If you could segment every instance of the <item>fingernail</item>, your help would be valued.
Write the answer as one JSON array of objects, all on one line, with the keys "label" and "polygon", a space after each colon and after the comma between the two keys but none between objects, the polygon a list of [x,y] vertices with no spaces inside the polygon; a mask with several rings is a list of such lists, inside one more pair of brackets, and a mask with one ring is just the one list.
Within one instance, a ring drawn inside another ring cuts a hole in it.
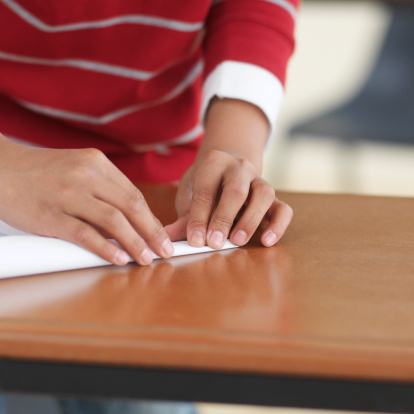
[{"label": "fingernail", "polygon": [[173,255],[174,251],[174,248],[172,244],[169,239],[165,239],[161,247],[163,252],[165,256],[169,257]]},{"label": "fingernail", "polygon": [[115,264],[120,265],[124,265],[128,263],[129,261],[129,256],[126,252],[122,250],[118,250],[115,254],[114,260]]},{"label": "fingernail", "polygon": [[265,245],[269,247],[275,244],[277,240],[277,236],[276,235],[273,231],[269,231],[264,238],[264,241]]},{"label": "fingernail", "polygon": [[213,231],[210,235],[209,240],[210,244],[213,248],[217,248],[217,249],[222,247],[224,243],[224,236],[222,232],[218,231]]},{"label": "fingernail", "polygon": [[144,249],[144,250],[141,255],[140,260],[141,264],[146,265],[147,265],[151,263],[153,259],[153,255],[152,254],[148,249]]},{"label": "fingernail", "polygon": [[191,244],[196,247],[201,247],[205,245],[205,240],[204,235],[202,232],[198,231],[194,231],[191,236]]},{"label": "fingernail", "polygon": [[237,231],[233,236],[233,241],[234,241],[236,245],[243,245],[246,241],[247,237],[247,233],[245,231],[241,230],[237,230]]}]

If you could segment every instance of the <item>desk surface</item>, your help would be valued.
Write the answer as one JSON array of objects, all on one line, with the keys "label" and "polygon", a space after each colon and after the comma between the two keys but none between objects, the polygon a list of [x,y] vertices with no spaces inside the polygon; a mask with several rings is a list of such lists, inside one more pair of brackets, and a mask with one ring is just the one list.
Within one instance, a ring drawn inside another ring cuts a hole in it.
[{"label": "desk surface", "polygon": [[[0,358],[6,359],[173,369],[216,372],[281,375],[349,380],[368,380],[414,383],[414,199],[330,195],[286,194],[278,194],[294,208],[294,220],[285,236],[276,247],[262,248],[257,239],[241,249],[157,261],[147,267],[132,265],[121,268],[109,267],[0,280]],[[170,187],[144,186],[143,190],[155,213],[166,223],[174,219],[172,208],[175,190]]]}]

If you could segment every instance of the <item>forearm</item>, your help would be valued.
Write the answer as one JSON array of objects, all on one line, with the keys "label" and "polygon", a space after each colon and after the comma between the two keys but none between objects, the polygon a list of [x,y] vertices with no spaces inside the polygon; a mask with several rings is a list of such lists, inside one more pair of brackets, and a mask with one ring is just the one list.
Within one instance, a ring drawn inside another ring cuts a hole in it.
[{"label": "forearm", "polygon": [[220,150],[231,154],[238,158],[246,159],[254,165],[259,175],[262,167],[262,155],[269,131],[269,122],[261,109],[254,105],[244,101],[233,99],[222,99],[214,98],[211,102],[206,118],[205,131],[205,135],[198,154],[198,159],[211,150]]}]

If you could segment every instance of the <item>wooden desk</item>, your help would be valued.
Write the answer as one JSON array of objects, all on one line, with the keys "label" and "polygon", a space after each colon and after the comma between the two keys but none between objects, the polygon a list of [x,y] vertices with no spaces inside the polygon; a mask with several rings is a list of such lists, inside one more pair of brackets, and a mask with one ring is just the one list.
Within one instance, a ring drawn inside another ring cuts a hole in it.
[{"label": "wooden desk", "polygon": [[[414,412],[414,199],[406,199],[336,195],[279,194],[295,209],[294,221],[282,241],[273,248],[262,248],[255,239],[248,247],[231,251],[157,261],[149,267],[127,266],[123,268],[107,267],[5,280],[0,280],[0,386],[6,390],[128,397],[227,402],[381,411]],[[147,187],[144,191],[150,204],[164,223],[172,221],[173,187]]]}]

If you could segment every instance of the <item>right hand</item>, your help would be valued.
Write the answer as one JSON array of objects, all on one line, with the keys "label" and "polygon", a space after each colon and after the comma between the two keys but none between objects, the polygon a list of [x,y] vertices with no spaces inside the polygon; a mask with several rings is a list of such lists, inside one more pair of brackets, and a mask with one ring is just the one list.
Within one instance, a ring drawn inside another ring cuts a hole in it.
[{"label": "right hand", "polygon": [[[144,265],[152,263],[152,255],[148,247],[161,257],[166,258],[171,256],[174,249],[164,228],[150,210],[142,194],[106,157],[103,153],[95,149],[48,149],[25,146],[10,141],[0,134],[0,219],[20,230],[34,234],[62,239],[77,244],[116,265],[125,265],[128,261],[128,254],[139,264]],[[116,240],[122,248],[109,241],[103,234]]]}]

